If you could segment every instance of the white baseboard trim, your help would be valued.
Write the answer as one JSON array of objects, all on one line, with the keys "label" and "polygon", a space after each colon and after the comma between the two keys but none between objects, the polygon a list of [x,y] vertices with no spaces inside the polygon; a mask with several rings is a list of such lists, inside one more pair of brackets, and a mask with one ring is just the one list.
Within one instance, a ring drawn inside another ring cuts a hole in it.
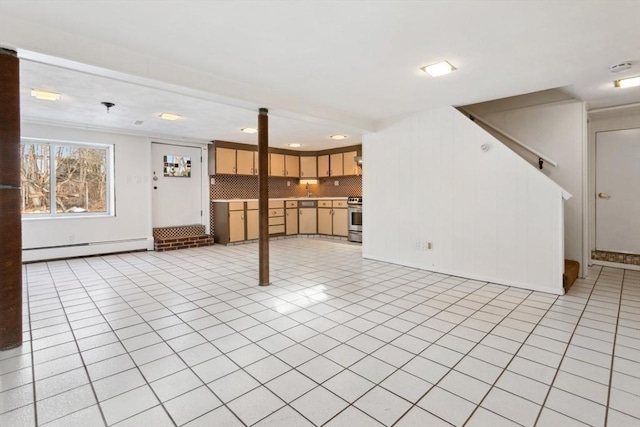
[{"label": "white baseboard trim", "polygon": [[593,265],[597,265],[616,268],[632,270],[636,271],[640,271],[640,266],[629,264],[618,263],[606,261],[596,260],[591,260],[591,264]]},{"label": "white baseboard trim", "polygon": [[22,262],[29,262],[76,257],[132,251],[141,250],[153,250],[153,238],[141,238],[135,239],[101,242],[95,242],[84,244],[80,244],[50,247],[36,248],[22,249]]}]

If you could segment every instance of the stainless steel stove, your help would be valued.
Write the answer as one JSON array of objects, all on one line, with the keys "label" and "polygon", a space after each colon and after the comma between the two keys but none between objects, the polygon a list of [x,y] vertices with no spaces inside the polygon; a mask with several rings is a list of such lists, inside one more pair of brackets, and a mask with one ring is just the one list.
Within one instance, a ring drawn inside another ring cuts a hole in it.
[{"label": "stainless steel stove", "polygon": [[348,209],[348,240],[354,242],[362,242],[362,200],[363,200],[361,196],[355,196],[351,197],[348,197],[347,203]]}]

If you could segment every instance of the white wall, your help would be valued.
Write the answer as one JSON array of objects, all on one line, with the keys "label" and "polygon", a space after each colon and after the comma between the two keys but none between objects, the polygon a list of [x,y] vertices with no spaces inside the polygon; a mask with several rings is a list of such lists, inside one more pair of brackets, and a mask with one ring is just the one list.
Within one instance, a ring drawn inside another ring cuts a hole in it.
[{"label": "white wall", "polygon": [[[150,141],[147,137],[134,136],[44,125],[22,123],[22,136],[27,137],[66,141],[108,144],[114,144],[115,166],[115,215],[107,217],[87,217],[51,219],[23,219],[23,259],[26,261],[129,250],[153,248],[151,222],[151,192],[149,180],[150,160]],[[91,246],[72,246],[87,243]]]},{"label": "white wall", "polygon": [[[563,205],[561,188],[452,107],[447,107],[418,113],[363,138],[363,155],[368,173],[363,174],[363,192],[365,209],[363,256],[444,273],[559,294],[563,293],[562,282],[563,264]],[[424,249],[425,242],[432,242],[432,250]],[[483,152],[480,146],[489,144],[489,151]]]},{"label": "white wall", "polygon": [[[565,257],[580,262],[581,268],[580,276],[584,277],[587,272],[588,256],[586,183],[587,169],[587,145],[585,104],[574,100],[568,100],[518,108],[499,100],[469,107],[468,110],[475,112],[483,119],[557,162],[558,167],[554,167],[546,163],[542,172],[574,196],[565,203]],[[537,164],[537,157],[514,144],[506,144],[513,150],[532,163]]]}]

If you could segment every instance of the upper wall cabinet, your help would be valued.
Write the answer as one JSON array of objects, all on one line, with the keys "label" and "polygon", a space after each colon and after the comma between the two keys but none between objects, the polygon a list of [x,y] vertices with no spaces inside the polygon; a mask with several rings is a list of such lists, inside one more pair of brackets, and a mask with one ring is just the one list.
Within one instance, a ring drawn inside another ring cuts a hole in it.
[{"label": "upper wall cabinet", "polygon": [[343,172],[345,176],[350,176],[361,175],[360,167],[354,158],[358,155],[356,150],[355,151],[347,152],[343,153],[343,162],[344,168]]},{"label": "upper wall cabinet", "polygon": [[237,164],[236,169],[238,175],[253,175],[257,174],[257,169],[254,164],[254,157],[257,152],[245,150],[237,150],[236,155],[236,160]]},{"label": "upper wall cabinet", "polygon": [[300,178],[318,178],[317,169],[317,156],[300,156]]},{"label": "upper wall cabinet", "polygon": [[270,153],[270,176],[279,177],[289,177],[298,178],[300,174],[299,156],[293,155],[288,155],[276,153]]},{"label": "upper wall cabinet", "polygon": [[[360,175],[360,168],[354,159],[359,151],[354,151],[315,155],[305,152],[300,153],[290,150],[277,150],[279,153],[269,152],[269,176],[276,177],[299,178],[320,178],[334,176]],[[220,141],[214,143],[213,147],[209,149],[209,174],[243,175],[252,176],[258,175],[258,152],[250,145]],[[242,149],[245,145],[249,149]],[[358,148],[356,145],[349,148]]]},{"label": "upper wall cabinet", "polygon": [[344,174],[343,157],[343,153],[339,153],[335,154],[330,154],[330,171],[329,176],[341,176]]},{"label": "upper wall cabinet", "polygon": [[270,166],[269,175],[276,177],[284,177],[286,172],[285,167],[285,159],[283,154],[270,153]]},{"label": "upper wall cabinet", "polygon": [[[236,149],[220,148],[215,148],[215,174],[236,174]],[[211,149],[210,153],[213,151]]]},{"label": "upper wall cabinet", "polygon": [[215,174],[250,175],[257,175],[258,171],[257,152],[253,151],[221,147],[217,147],[215,150],[209,150],[210,156],[213,154],[215,157],[215,168],[212,170],[212,163],[210,158],[210,173]]},{"label": "upper wall cabinet", "polygon": [[318,177],[326,177],[330,176],[329,157],[329,155],[321,155],[317,157],[317,167]]},{"label": "upper wall cabinet", "polygon": [[296,155],[285,155],[285,176],[297,178],[300,177],[300,157]]}]

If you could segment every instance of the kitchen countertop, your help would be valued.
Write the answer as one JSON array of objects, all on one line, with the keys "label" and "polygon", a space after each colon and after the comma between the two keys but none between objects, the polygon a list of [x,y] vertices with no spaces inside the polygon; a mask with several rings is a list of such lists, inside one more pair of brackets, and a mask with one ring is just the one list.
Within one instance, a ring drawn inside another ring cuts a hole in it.
[{"label": "kitchen countertop", "polygon": [[[269,200],[297,201],[298,200],[347,200],[349,197],[287,197],[285,198],[269,198]],[[212,202],[238,202],[255,201],[259,200],[255,198],[251,199],[242,199],[238,198],[236,199],[213,199]]]}]

